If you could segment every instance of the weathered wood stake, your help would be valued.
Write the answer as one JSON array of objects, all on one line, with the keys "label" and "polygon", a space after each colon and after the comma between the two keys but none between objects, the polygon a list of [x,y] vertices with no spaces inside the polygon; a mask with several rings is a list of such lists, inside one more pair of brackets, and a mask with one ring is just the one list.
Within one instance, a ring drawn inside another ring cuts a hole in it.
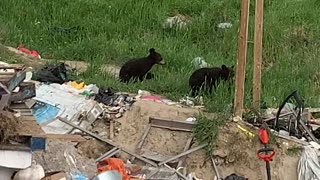
[{"label": "weathered wood stake", "polygon": [[248,27],[249,21],[249,10],[250,0],[242,0],[241,3],[241,7],[240,28],[239,36],[238,49],[237,70],[236,74],[235,87],[234,109],[234,115],[242,117],[243,102],[244,96],[244,91],[245,71],[246,64],[247,46]]}]

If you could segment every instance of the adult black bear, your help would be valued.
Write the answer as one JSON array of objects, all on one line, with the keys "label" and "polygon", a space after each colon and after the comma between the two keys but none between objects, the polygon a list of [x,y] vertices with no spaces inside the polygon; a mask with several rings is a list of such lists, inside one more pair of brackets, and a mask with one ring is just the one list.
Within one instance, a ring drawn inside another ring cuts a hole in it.
[{"label": "adult black bear", "polygon": [[207,68],[200,68],[193,72],[189,79],[189,86],[191,87],[192,91],[192,96],[194,96],[198,94],[200,90],[205,90],[209,89],[210,94],[212,92],[212,88],[216,88],[216,87],[220,80],[228,81],[234,77],[234,66],[228,67],[226,65],[222,65],[221,68],[217,67]]},{"label": "adult black bear", "polygon": [[149,49],[149,54],[148,56],[143,58],[135,59],[130,60],[123,65],[120,70],[119,75],[120,81],[123,82],[128,83],[132,78],[135,82],[139,79],[141,81],[146,78],[146,79],[150,79],[154,77],[154,75],[150,73],[148,73],[154,64],[158,64],[162,65],[165,64],[165,63],[161,55],[157,52],[156,52],[154,48],[150,48],[152,49]]}]

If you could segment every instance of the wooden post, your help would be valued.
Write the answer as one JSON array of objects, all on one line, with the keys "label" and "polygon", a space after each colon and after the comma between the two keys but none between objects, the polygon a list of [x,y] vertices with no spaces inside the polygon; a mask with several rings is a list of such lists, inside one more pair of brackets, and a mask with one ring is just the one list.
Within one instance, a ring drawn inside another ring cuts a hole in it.
[{"label": "wooden post", "polygon": [[254,57],[253,84],[253,106],[256,110],[260,110],[261,87],[261,75],[262,55],[262,47],[263,27],[263,0],[256,0],[255,15],[255,23],[254,44]]},{"label": "wooden post", "polygon": [[243,102],[244,96],[244,91],[245,71],[246,62],[247,48],[248,24],[249,24],[249,10],[250,0],[242,0],[241,3],[241,8],[240,27],[238,47],[237,71],[236,73],[235,88],[234,109],[234,115],[242,117]]}]

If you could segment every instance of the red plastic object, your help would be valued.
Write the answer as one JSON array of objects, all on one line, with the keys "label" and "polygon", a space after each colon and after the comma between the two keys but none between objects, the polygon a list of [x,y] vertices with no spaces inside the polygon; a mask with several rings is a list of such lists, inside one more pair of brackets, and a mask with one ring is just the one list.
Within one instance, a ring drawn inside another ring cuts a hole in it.
[{"label": "red plastic object", "polygon": [[28,49],[23,46],[25,45],[19,45],[18,50],[23,53],[33,57],[39,59],[41,58],[38,52],[33,50],[31,51]]},{"label": "red plastic object", "polygon": [[266,162],[268,162],[272,161],[273,156],[275,155],[275,150],[274,152],[273,149],[271,154],[264,155],[260,153],[262,152],[257,152],[257,155],[258,157]]},{"label": "red plastic object", "polygon": [[268,144],[269,138],[268,137],[268,133],[266,129],[260,128],[259,131],[259,138],[262,144],[264,145]]}]

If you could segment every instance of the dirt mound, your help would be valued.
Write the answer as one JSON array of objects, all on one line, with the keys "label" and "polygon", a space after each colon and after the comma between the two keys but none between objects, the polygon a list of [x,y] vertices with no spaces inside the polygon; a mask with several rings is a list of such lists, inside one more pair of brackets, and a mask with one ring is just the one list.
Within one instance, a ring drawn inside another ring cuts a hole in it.
[{"label": "dirt mound", "polygon": [[18,125],[18,121],[17,119],[12,113],[3,111],[1,112],[0,113],[0,144],[6,143],[8,142],[8,138],[15,135]]},{"label": "dirt mound", "polygon": [[[218,169],[221,176],[225,177],[233,173],[244,176],[253,180],[266,179],[266,174],[265,163],[257,157],[256,153],[261,147],[260,143],[256,135],[255,139],[250,139],[240,131],[235,123],[230,123],[221,129],[218,137],[216,151],[216,158],[219,162]],[[133,150],[139,141],[149,120],[149,116],[153,116],[184,121],[189,117],[193,117],[200,111],[196,109],[186,108],[182,108],[149,101],[137,101],[132,107],[124,116],[118,120],[121,124],[121,129],[118,135],[113,140],[122,146]],[[191,133],[173,131],[156,128],[151,129],[142,148],[168,156],[176,155],[182,152],[187,140],[191,135]],[[299,157],[297,155],[291,156],[288,155],[288,150],[292,145],[289,143],[278,139],[277,143],[280,147],[273,145],[272,147],[276,148],[276,155],[271,164],[272,179],[279,180],[293,180],[297,179],[297,175],[296,170]],[[213,179],[215,174],[210,160],[205,159],[205,150],[200,150],[188,155],[187,161],[187,168],[188,172],[195,172],[196,176],[204,180]],[[242,125],[244,127],[257,134],[257,131]],[[198,146],[195,143],[192,148]],[[129,156],[122,154],[123,157]]]},{"label": "dirt mound", "polygon": [[[239,175],[245,176],[246,178],[260,180],[267,179],[266,174],[265,162],[261,160],[257,157],[256,152],[262,147],[259,140],[257,135],[251,139],[243,133],[237,128],[237,124],[233,123],[229,123],[223,128],[219,134],[217,144],[217,149],[214,154],[216,155],[215,157],[218,161],[218,168],[224,177],[232,173],[235,173]],[[279,180],[293,180],[297,179],[297,164],[299,159],[297,154],[289,155],[290,148],[294,147],[294,144],[280,139],[276,139],[276,142],[269,143],[271,147],[275,148],[276,154],[272,162],[270,162],[271,168],[272,179]],[[241,125],[255,134],[258,134],[257,130],[251,129],[243,125]]]}]

